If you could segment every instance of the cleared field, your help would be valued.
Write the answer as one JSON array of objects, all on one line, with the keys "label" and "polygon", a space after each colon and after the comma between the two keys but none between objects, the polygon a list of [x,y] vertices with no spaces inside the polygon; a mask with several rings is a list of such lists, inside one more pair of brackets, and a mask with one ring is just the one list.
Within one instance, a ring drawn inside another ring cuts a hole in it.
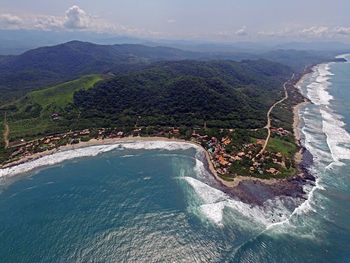
[{"label": "cleared field", "polygon": [[294,155],[297,149],[297,146],[293,143],[281,139],[275,138],[270,138],[267,148],[268,150],[269,151],[277,153],[279,152],[286,156],[290,157],[288,158],[293,158]]},{"label": "cleared field", "polygon": [[79,90],[92,88],[95,84],[104,78],[100,75],[88,75],[72,81],[67,82],[54,86],[30,92],[25,96],[10,105],[5,106],[9,108],[8,115],[8,122],[10,130],[10,140],[16,140],[20,138],[33,138],[40,135],[52,132],[58,132],[65,129],[65,124],[53,120],[51,116],[54,113],[58,113],[62,115],[66,114],[68,108],[72,118],[73,119],[78,117],[79,113],[76,109],[72,107],[74,93]]}]

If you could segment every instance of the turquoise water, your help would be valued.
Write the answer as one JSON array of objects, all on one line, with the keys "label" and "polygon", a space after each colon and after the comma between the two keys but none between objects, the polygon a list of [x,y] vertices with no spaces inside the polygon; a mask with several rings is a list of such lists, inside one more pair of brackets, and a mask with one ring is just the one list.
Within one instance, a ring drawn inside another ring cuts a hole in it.
[{"label": "turquoise water", "polygon": [[[47,158],[40,164],[53,164],[16,177],[3,177],[0,184],[0,262],[305,262],[350,262],[350,138],[349,134],[350,114],[350,64],[336,63],[317,67],[298,88],[315,103],[305,107],[301,112],[304,144],[314,156],[314,163],[310,170],[318,177],[314,188],[308,188],[308,200],[295,210],[288,209],[295,200],[288,198],[278,198],[267,203],[262,207],[253,207],[226,196],[204,168],[202,151],[189,145],[173,143],[148,143],[125,144],[118,147],[101,147],[78,150]],[[81,158],[68,160],[62,155]]]}]

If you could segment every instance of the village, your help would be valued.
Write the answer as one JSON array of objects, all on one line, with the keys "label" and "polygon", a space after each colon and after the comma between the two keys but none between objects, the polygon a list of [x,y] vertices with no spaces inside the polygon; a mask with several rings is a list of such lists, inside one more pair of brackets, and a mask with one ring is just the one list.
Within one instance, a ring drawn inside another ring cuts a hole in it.
[{"label": "village", "polygon": [[[291,156],[286,156],[280,152],[266,150],[263,155],[258,155],[266,141],[264,139],[254,138],[256,133],[261,131],[251,131],[251,136],[247,136],[244,131],[239,134],[233,129],[226,129],[215,130],[199,128],[195,129],[185,128],[163,127],[135,127],[132,129],[119,129],[113,128],[87,129],[79,131],[72,131],[60,134],[46,136],[42,138],[30,141],[21,140],[16,142],[11,142],[8,149],[10,153],[7,161],[1,167],[6,167],[19,160],[37,153],[55,150],[62,146],[77,144],[81,142],[87,142],[93,139],[98,140],[133,137],[165,137],[171,139],[182,139],[194,142],[200,145],[207,150],[214,167],[218,174],[225,179],[232,179],[236,176],[269,177],[267,178],[282,176],[284,172],[292,166],[292,160]],[[281,128],[272,128],[271,131],[273,135],[281,138],[290,136],[290,132]]]}]

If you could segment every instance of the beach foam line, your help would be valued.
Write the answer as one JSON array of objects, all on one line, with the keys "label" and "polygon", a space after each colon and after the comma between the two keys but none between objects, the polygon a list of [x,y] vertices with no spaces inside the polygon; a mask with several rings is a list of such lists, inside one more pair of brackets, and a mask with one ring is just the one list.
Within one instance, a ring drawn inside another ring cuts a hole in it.
[{"label": "beach foam line", "polygon": [[344,54],[336,56],[336,58],[341,58],[347,60],[347,64],[348,63],[350,62],[350,54]]},{"label": "beach foam line", "polygon": [[320,110],[321,114],[323,118],[323,130],[327,138],[327,143],[331,152],[332,157],[336,165],[346,165],[342,160],[350,160],[350,134],[346,131],[345,126],[346,124],[342,121],[340,116],[330,111]]},{"label": "beach foam line", "polygon": [[200,147],[194,144],[186,142],[168,141],[135,141],[133,142],[118,142],[114,144],[106,145],[101,145],[89,146],[80,148],[76,148],[67,150],[63,150],[41,157],[37,159],[33,160],[8,168],[0,169],[0,177],[9,177],[29,172],[37,168],[50,166],[61,163],[67,160],[85,157],[93,157],[106,152],[109,152],[116,149],[136,149],[134,150],[140,149],[151,150],[160,149],[169,151],[176,150],[184,150],[194,148],[198,151]]},{"label": "beach foam line", "polygon": [[306,200],[292,212],[291,217],[302,215],[312,211],[316,211],[317,206],[315,202],[316,198],[315,194],[317,190],[325,190],[322,184],[322,175],[316,174],[316,170],[328,169],[332,169],[333,166],[344,165],[340,160],[350,160],[350,136],[345,128],[345,124],[342,120],[342,116],[338,115],[332,110],[330,102],[333,98],[329,92],[331,84],[329,81],[332,74],[330,64],[321,64],[313,68],[313,73],[308,77],[313,81],[307,87],[307,96],[317,107],[312,110],[305,108],[302,115],[304,126],[301,130],[305,137],[304,145],[311,153],[314,157],[315,163],[312,168],[315,171],[311,172],[316,176],[315,186],[307,190],[308,196]]},{"label": "beach foam line", "polygon": [[207,218],[218,226],[223,226],[223,212],[225,208],[230,209],[238,213],[245,218],[256,223],[260,226],[267,228],[271,226],[285,221],[289,219],[292,211],[288,209],[288,203],[293,202],[292,198],[286,197],[281,198],[279,197],[267,201],[261,206],[253,206],[251,205],[232,198],[223,192],[204,183],[192,177],[182,177],[193,189],[201,201],[199,205],[200,212]]},{"label": "beach foam line", "polygon": [[[335,165],[344,165],[343,160],[350,160],[350,134],[346,131],[345,126],[346,125],[342,120],[343,117],[335,113],[331,108],[330,102],[335,98],[329,93],[329,89],[332,84],[329,82],[330,76],[334,75],[331,71],[330,63],[327,64],[321,64],[315,67],[314,68],[314,76],[313,74],[314,81],[307,86],[308,97],[315,105],[319,106],[319,110],[322,118],[322,130],[327,138],[327,143],[332,156],[333,161]],[[347,54],[342,56],[349,58]]]},{"label": "beach foam line", "polygon": [[332,95],[328,92],[328,90],[331,85],[330,79],[333,74],[330,70],[331,70],[330,65],[330,63],[326,64],[321,64],[313,68],[313,72],[312,77],[314,80],[307,87],[307,97],[316,105],[330,105],[330,101],[334,99]]}]

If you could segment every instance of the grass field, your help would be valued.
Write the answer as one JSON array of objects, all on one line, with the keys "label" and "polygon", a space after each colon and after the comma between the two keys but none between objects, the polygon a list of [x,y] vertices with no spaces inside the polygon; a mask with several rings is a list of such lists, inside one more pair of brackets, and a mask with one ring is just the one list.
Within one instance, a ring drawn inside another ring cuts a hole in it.
[{"label": "grass field", "polygon": [[267,147],[268,151],[275,152],[275,153],[280,152],[284,155],[290,157],[288,158],[293,158],[293,157],[297,150],[297,146],[294,143],[290,142],[277,138],[270,138],[270,140]]},{"label": "grass field", "polygon": [[[51,115],[55,112],[64,114],[66,107],[73,104],[73,97],[75,92],[81,89],[87,89],[92,88],[95,84],[104,78],[100,75],[88,75],[75,80],[63,83],[55,86],[33,91],[29,93],[12,104],[5,106],[13,110],[8,112],[8,121],[10,129],[10,140],[16,140],[20,138],[35,138],[36,136],[52,132],[59,132],[63,130],[62,123],[52,120]],[[3,125],[1,121],[0,125]]]},{"label": "grass field", "polygon": [[88,75],[76,80],[71,81],[51,87],[35,91],[30,92],[23,100],[30,103],[34,104],[36,103],[40,105],[45,109],[49,106],[55,105],[57,107],[63,107],[72,102],[73,102],[74,91],[75,92],[81,89],[88,89],[94,86],[98,81],[102,80],[102,77],[99,75]]}]

